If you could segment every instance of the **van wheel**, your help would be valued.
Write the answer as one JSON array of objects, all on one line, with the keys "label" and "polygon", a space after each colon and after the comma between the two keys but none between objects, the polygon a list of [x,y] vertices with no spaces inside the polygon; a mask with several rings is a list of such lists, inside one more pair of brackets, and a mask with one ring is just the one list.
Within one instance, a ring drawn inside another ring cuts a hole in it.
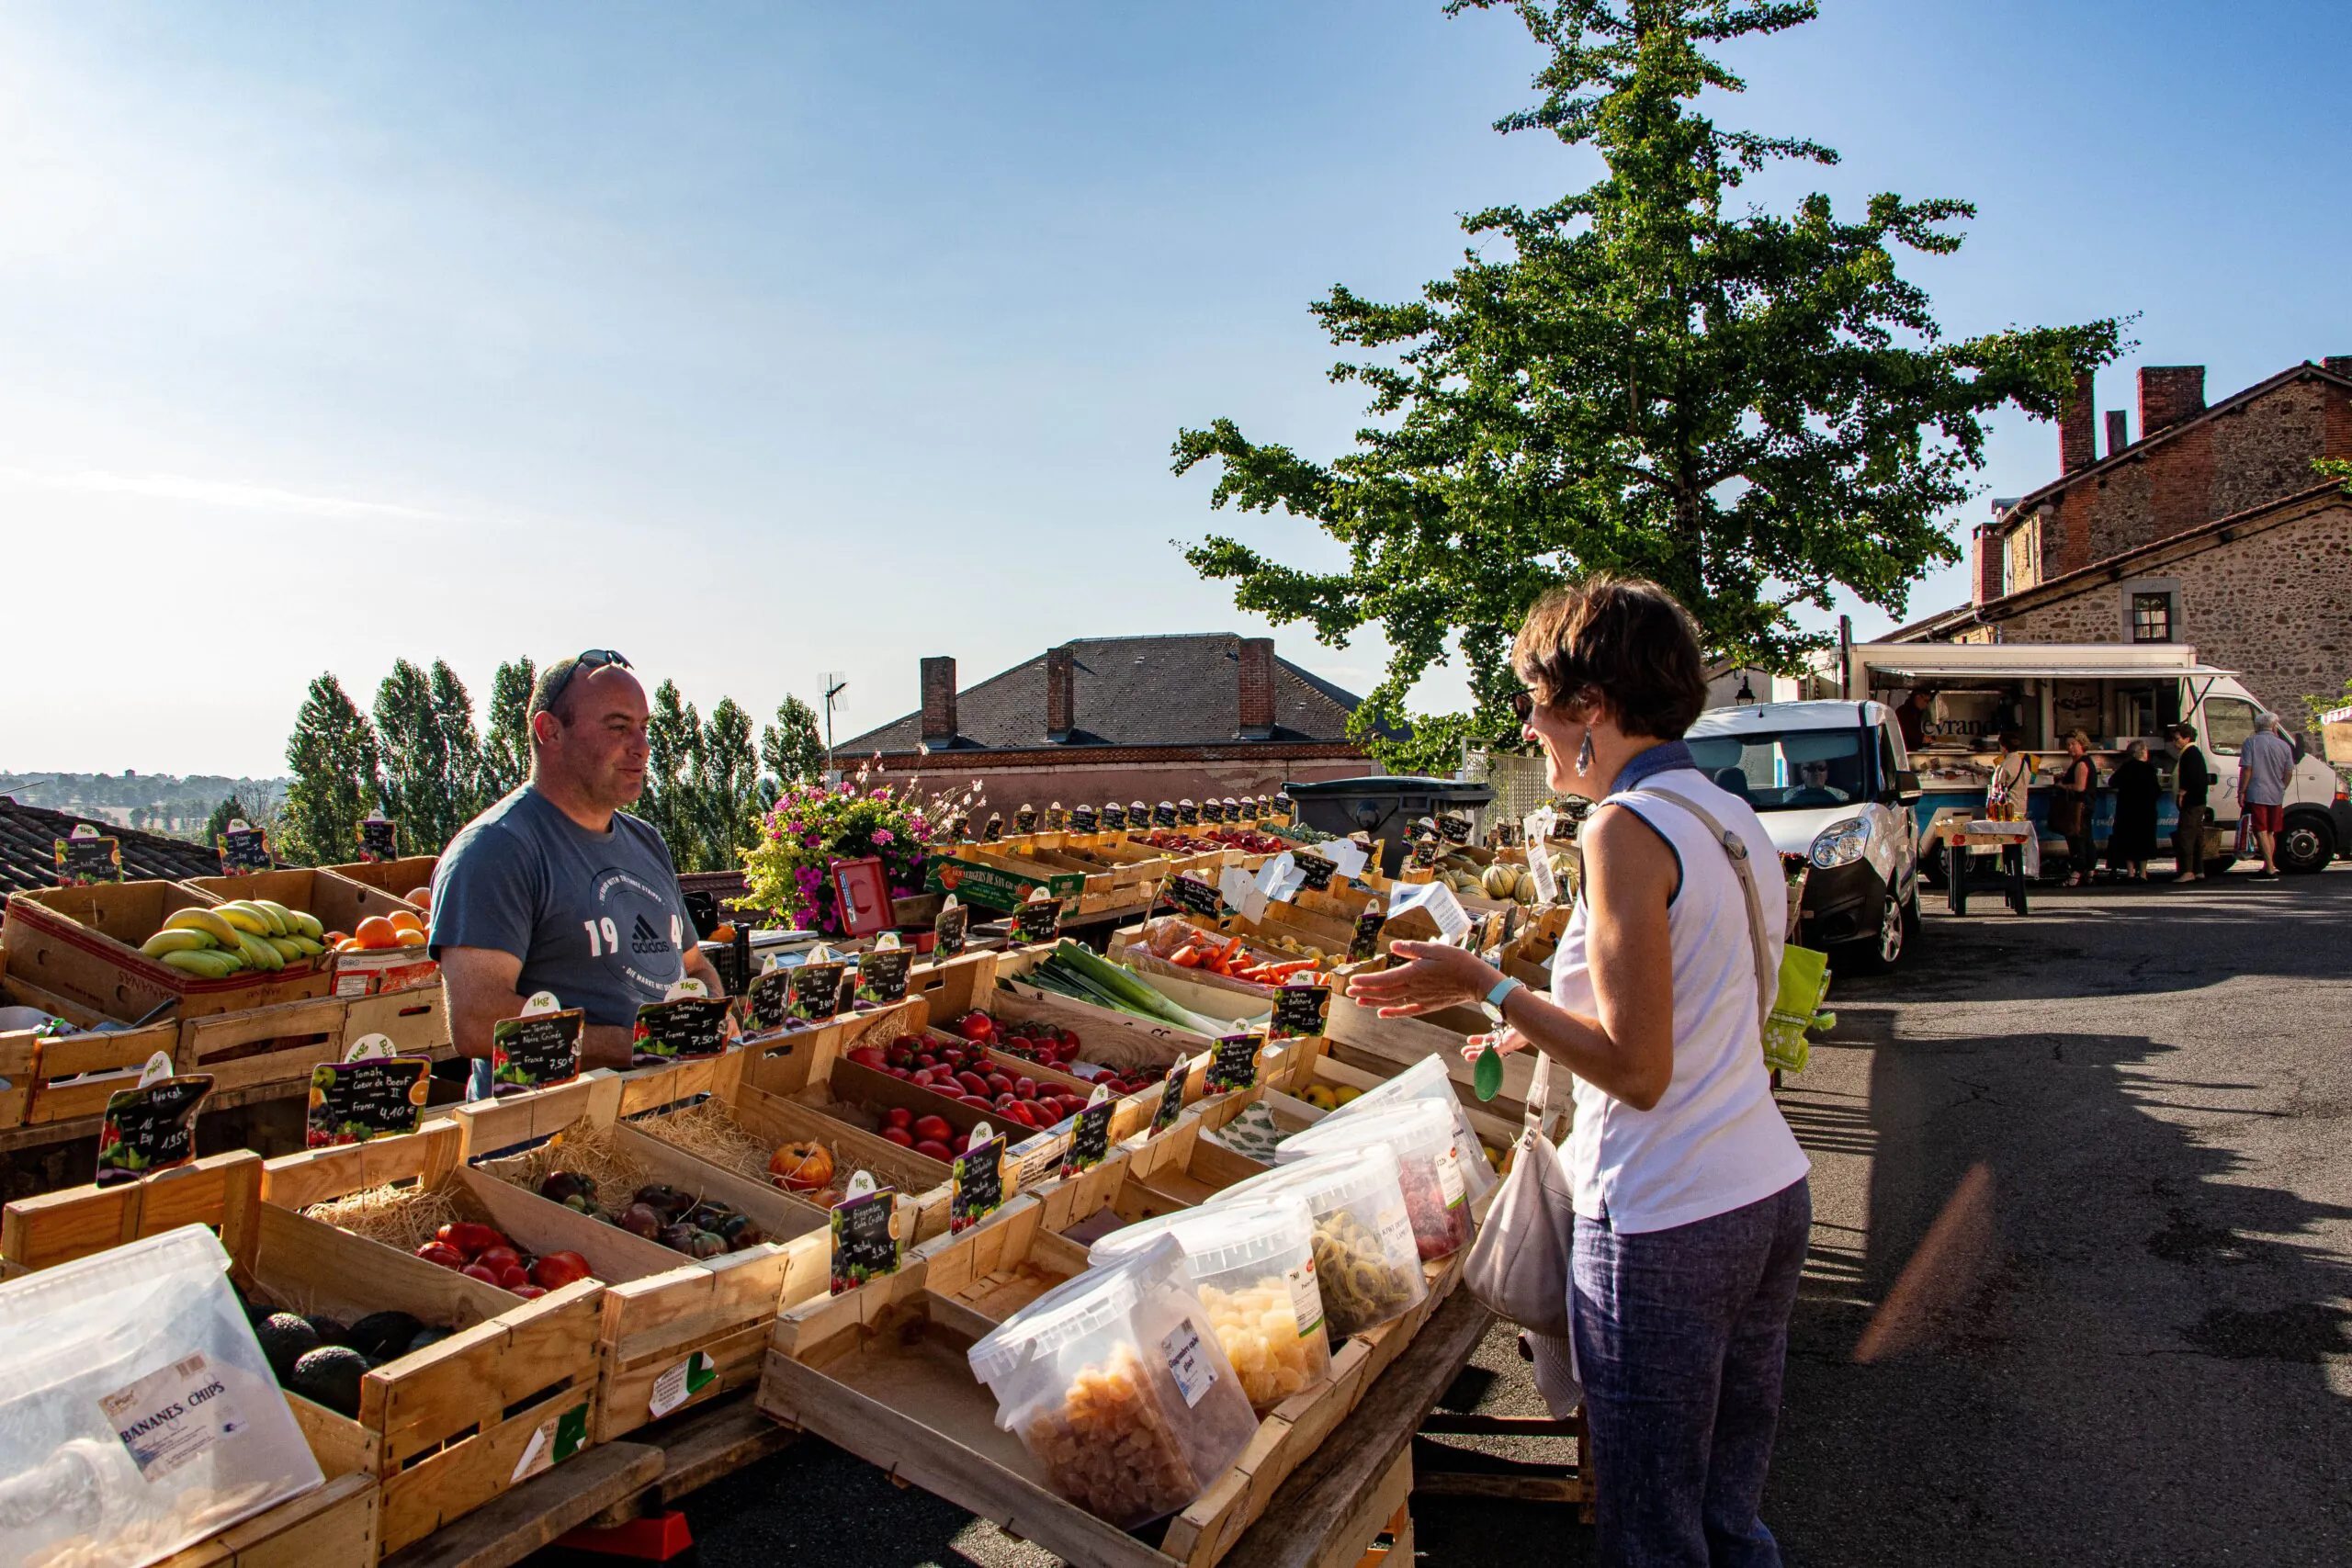
[{"label": "van wheel", "polygon": [[1872,938],[1843,945],[1837,954],[1839,968],[1860,974],[1884,974],[1895,968],[1901,960],[1916,915],[1916,891],[1908,900],[1890,895],[1884,899],[1878,930]]},{"label": "van wheel", "polygon": [[2315,873],[2324,870],[2335,857],[2335,849],[2332,826],[2325,818],[2312,813],[2299,813],[2289,817],[2277,839],[2275,860],[2281,872],[2299,874]]}]

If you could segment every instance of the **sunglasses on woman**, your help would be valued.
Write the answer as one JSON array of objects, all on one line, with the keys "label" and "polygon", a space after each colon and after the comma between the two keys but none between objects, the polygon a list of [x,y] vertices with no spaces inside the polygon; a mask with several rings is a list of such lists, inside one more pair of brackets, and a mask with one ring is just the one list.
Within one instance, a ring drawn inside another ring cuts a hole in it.
[{"label": "sunglasses on woman", "polygon": [[1512,694],[1510,701],[1511,710],[1516,719],[1522,725],[1529,720],[1535,705],[1535,697],[1532,690],[1522,688]]}]

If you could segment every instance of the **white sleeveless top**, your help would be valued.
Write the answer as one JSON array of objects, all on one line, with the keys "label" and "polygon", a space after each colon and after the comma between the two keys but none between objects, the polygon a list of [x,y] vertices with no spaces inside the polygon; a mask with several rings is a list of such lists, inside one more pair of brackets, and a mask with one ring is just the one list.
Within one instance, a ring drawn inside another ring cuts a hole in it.
[{"label": "white sleeveless top", "polygon": [[[1575,1122],[1560,1150],[1577,1213],[1629,1234],[1664,1230],[1725,1213],[1777,1193],[1809,1173],[1809,1163],[1773,1101],[1760,1044],[1760,1022],[1746,897],[1725,851],[1702,823],[1667,796],[1669,790],[1700,803],[1749,846],[1765,917],[1770,972],[1777,975],[1783,942],[1786,889],[1769,836],[1750,807],[1690,767],[1667,770],[1601,803],[1634,809],[1666,839],[1680,860],[1679,886],[1668,909],[1673,976],[1673,1071],[1668,1088],[1655,1108],[1642,1111],[1580,1079],[1574,1081]],[[1553,996],[1564,1007],[1588,1019],[1598,1013],[1587,955],[1589,906],[1579,896],[1555,957]]]}]

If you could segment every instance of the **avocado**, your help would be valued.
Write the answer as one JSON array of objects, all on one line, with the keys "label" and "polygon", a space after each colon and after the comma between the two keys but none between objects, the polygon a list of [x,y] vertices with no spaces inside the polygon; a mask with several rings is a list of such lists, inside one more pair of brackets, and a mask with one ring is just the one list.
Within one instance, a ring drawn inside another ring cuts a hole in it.
[{"label": "avocado", "polygon": [[356,1417],[359,1409],[361,1382],[368,1367],[361,1353],[343,1346],[328,1346],[311,1350],[298,1360],[286,1385],[292,1392],[348,1417]]},{"label": "avocado", "polygon": [[310,1314],[308,1319],[322,1346],[348,1344],[349,1328],[340,1321],[324,1315]]},{"label": "avocado", "polygon": [[450,1337],[451,1331],[444,1328],[426,1327],[422,1329],[408,1342],[402,1354],[413,1353],[424,1349]]},{"label": "avocado", "polygon": [[388,1359],[405,1353],[411,1342],[424,1326],[413,1315],[399,1311],[373,1313],[354,1324],[343,1337],[342,1342],[377,1360]]},{"label": "avocado", "polygon": [[256,1337],[272,1370],[281,1384],[288,1384],[298,1362],[306,1354],[319,1348],[319,1337],[308,1320],[290,1313],[276,1313],[265,1320],[256,1329]]}]

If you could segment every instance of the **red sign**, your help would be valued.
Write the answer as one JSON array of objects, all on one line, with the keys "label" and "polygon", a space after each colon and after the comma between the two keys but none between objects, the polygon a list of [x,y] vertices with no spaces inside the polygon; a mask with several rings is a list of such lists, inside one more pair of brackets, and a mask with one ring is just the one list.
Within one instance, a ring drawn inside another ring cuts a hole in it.
[{"label": "red sign", "polygon": [[837,898],[837,908],[843,935],[855,938],[876,934],[893,926],[893,909],[887,874],[879,857],[831,862],[830,873]]}]

